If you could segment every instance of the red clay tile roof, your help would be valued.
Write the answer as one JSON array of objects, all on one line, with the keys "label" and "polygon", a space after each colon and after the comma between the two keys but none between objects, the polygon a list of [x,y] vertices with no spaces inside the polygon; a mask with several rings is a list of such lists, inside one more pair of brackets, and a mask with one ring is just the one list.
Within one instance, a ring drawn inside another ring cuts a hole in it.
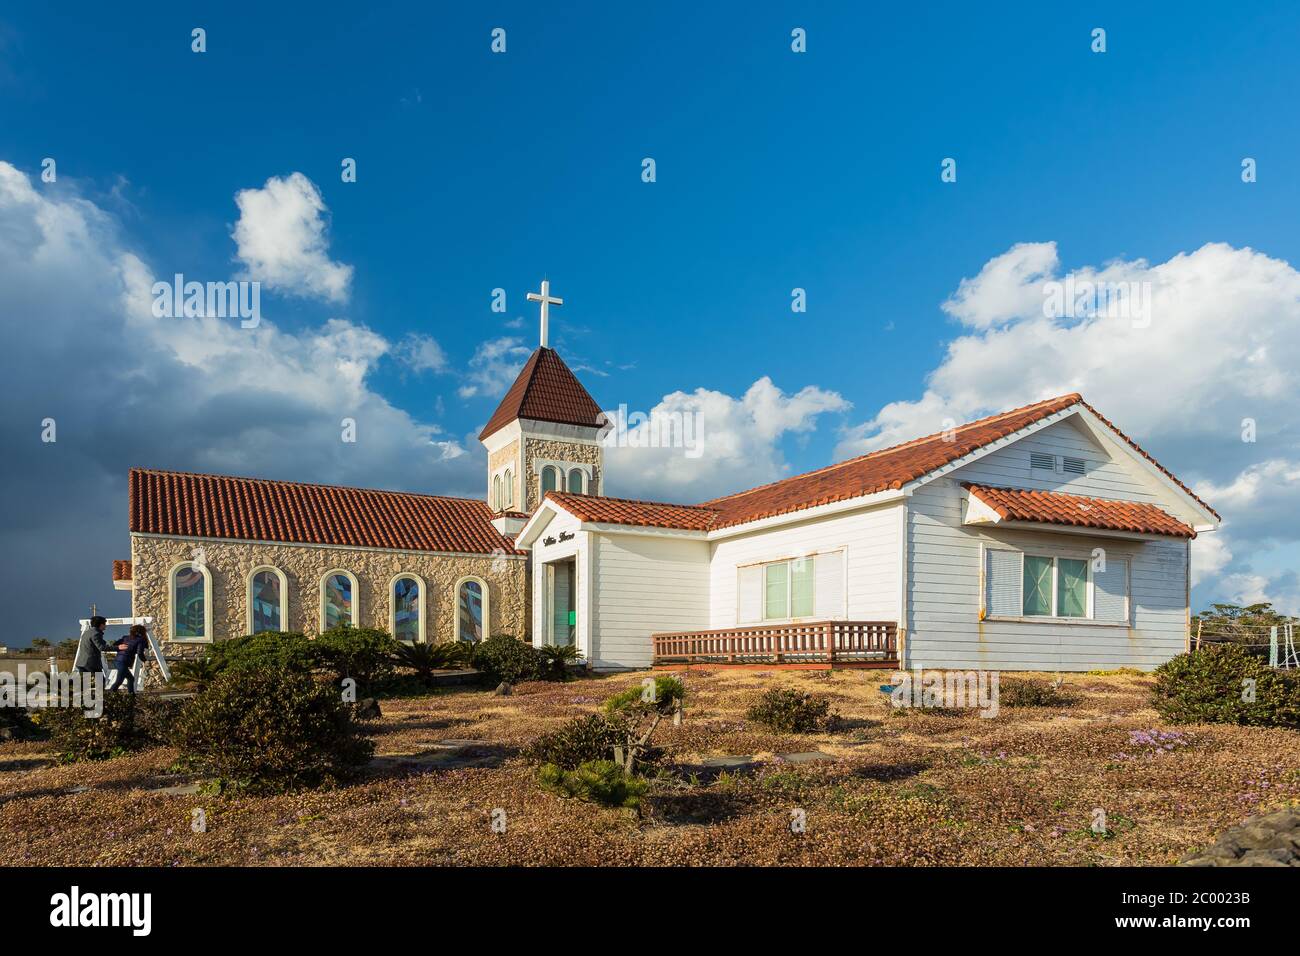
[{"label": "red clay tile roof", "polygon": [[480,442],[519,417],[555,423],[598,427],[602,425],[601,409],[573,373],[554,350],[542,347],[533,352],[517,378],[479,435]]},{"label": "red clay tile roof", "polygon": [[715,509],[721,514],[714,528],[721,528],[883,491],[901,489],[904,485],[995,441],[1082,401],[1080,394],[1071,393],[998,414],[939,433],[880,450],[808,473],[702,503],[701,507]]},{"label": "red clay tile roof", "polygon": [[[646,526],[705,528],[715,530],[887,490],[901,489],[904,485],[1000,439],[1075,405],[1082,405],[1207,509],[1213,511],[1156,461],[1085,402],[1076,392],[1018,408],[817,470],[692,506],[650,502],[627,502],[627,524]],[[599,500],[586,496],[552,495],[569,510],[592,507],[575,501]],[[603,517],[581,519],[615,523],[618,512],[605,512]],[[714,515],[708,525],[702,525],[704,513]],[[689,508],[689,516],[680,513]]]},{"label": "red clay tile roof", "polygon": [[493,515],[485,501],[397,492],[257,479],[138,469],[129,473],[130,531],[142,533],[325,545],[338,545],[435,552],[516,553],[512,541],[498,533],[491,523]]},{"label": "red clay tile roof", "polygon": [[595,496],[565,492],[549,491],[545,497],[554,501],[581,521],[671,529],[704,531],[709,529],[717,516],[717,511],[696,506],[671,504]]},{"label": "red clay tile roof", "polygon": [[1196,537],[1195,531],[1153,504],[1095,498],[1056,492],[993,487],[964,482],[971,495],[984,502],[1004,519],[1140,533],[1149,533],[1189,538]]},{"label": "red clay tile roof", "polygon": [[114,560],[112,564],[112,581],[132,581],[132,564],[131,560]]}]

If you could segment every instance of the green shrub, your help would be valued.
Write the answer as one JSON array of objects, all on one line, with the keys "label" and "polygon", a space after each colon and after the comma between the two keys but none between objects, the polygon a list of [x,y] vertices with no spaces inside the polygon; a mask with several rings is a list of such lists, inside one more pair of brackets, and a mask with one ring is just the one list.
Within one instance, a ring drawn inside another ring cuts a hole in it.
[{"label": "green shrub", "polygon": [[53,747],[63,762],[107,759],[166,743],[171,724],[180,708],[180,701],[138,697],[129,693],[113,692],[104,694],[102,714],[98,717],[87,716],[80,707],[52,707],[39,712],[38,725],[50,734]]},{"label": "green shrub", "polygon": [[619,716],[592,714],[575,718],[562,726],[539,737],[523,751],[525,758],[536,764],[553,764],[564,770],[573,770],[586,762],[612,759],[615,747],[626,746],[628,732],[627,721]]},{"label": "green shrub", "polygon": [[1015,707],[1056,707],[1067,706],[1073,702],[1073,698],[1061,692],[1058,687],[1045,681],[1028,679],[1012,679],[999,681],[998,700],[999,705]]},{"label": "green shrub", "polygon": [[31,717],[25,708],[18,707],[0,706],[0,741],[7,740],[25,740],[34,739],[42,735],[41,729]]},{"label": "green shrub", "polygon": [[605,713],[633,715],[641,713],[657,713],[663,715],[671,714],[685,698],[685,688],[680,680],[672,676],[659,674],[654,676],[654,690],[650,700],[646,700],[646,686],[635,686],[612,696],[605,701]]},{"label": "green shrub", "polygon": [[746,714],[746,718],[774,731],[785,733],[809,733],[829,728],[833,720],[828,699],[789,689],[772,689],[763,693],[758,702],[749,708]]},{"label": "green shrub", "polygon": [[538,676],[538,657],[534,647],[509,635],[495,635],[474,646],[473,666],[482,673],[485,680],[490,683],[506,682],[512,684],[534,679]]},{"label": "green shrub", "polygon": [[597,803],[604,806],[637,809],[648,786],[646,781],[627,774],[618,764],[608,760],[587,761],[573,770],[566,770],[554,764],[546,764],[538,770],[538,780],[543,788],[558,795]]},{"label": "green shrub", "polygon": [[1300,675],[1275,670],[1236,644],[1212,644],[1194,652],[1177,656],[1158,668],[1152,693],[1154,709],[1170,723],[1191,723],[1198,722],[1300,728]]},{"label": "green shrub", "polygon": [[374,744],[358,735],[340,691],[330,683],[295,667],[229,670],[185,705],[176,723],[174,738],[183,755],[197,768],[215,775],[225,784],[256,792],[276,792],[336,782],[353,774],[372,754]]},{"label": "green shrub", "polygon": [[325,631],[314,641],[316,657],[321,666],[331,669],[339,681],[349,678],[355,680],[360,690],[370,692],[393,674],[394,654],[404,645],[394,640],[385,630],[341,626]]},{"label": "green shrub", "polygon": [[302,634],[295,632],[262,632],[258,634],[214,642],[208,656],[211,668],[219,673],[228,669],[241,669],[290,668],[308,671],[319,665],[319,651],[315,643]]},{"label": "green shrub", "polygon": [[444,669],[464,669],[472,666],[475,643],[467,640],[453,640],[431,645],[439,662],[438,667]]},{"label": "green shrub", "polygon": [[566,681],[571,679],[570,666],[580,660],[582,656],[575,645],[545,645],[536,650],[539,664],[539,674],[544,680]]},{"label": "green shrub", "polygon": [[210,684],[220,672],[221,668],[214,660],[212,656],[205,656],[197,659],[175,661],[170,663],[171,682],[187,686],[199,692]]}]

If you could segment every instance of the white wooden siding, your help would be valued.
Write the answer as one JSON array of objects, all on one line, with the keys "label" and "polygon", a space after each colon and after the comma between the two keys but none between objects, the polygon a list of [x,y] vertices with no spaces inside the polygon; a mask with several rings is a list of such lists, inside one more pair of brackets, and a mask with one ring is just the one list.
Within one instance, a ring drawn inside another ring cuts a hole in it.
[{"label": "white wooden siding", "polygon": [[[1178,496],[1145,474],[1126,456],[1111,457],[1096,441],[1071,419],[1065,419],[996,451],[952,473],[964,480],[996,486],[1052,491],[1102,498],[1154,503],[1190,524],[1195,522]],[[1030,467],[1030,454],[1035,452],[1084,459],[1088,468],[1084,475],[1047,471]]]},{"label": "white wooden siding", "polygon": [[[974,470],[989,471],[983,460],[918,488],[908,501],[908,596],[907,667],[1043,670],[1081,670],[1124,667],[1150,669],[1184,650],[1186,634],[1186,542],[1180,539],[1149,541],[962,525],[962,480],[972,480]],[[982,545],[1086,557],[1095,546],[1105,548],[1108,556],[1130,561],[1132,627],[1089,624],[979,620]],[[1028,487],[1023,474],[1017,479],[1007,477],[1003,483]],[[1058,475],[1059,479],[1091,480],[1097,471],[1085,477]],[[1020,454],[1028,471],[1027,451]],[[1144,500],[1134,488],[1133,499]],[[984,473],[978,480],[993,481]]]},{"label": "white wooden siding", "polygon": [[845,617],[850,620],[898,620],[900,612],[901,535],[900,504],[888,504],[866,510],[820,518],[711,542],[709,583],[710,601],[709,628],[737,627],[737,591],[738,569],[742,566],[844,549]]},{"label": "white wooden siding", "polygon": [[596,640],[591,665],[601,669],[650,667],[654,650],[650,637],[654,633],[705,629],[709,624],[709,544],[703,540],[601,532],[590,536],[595,551],[593,632]]}]

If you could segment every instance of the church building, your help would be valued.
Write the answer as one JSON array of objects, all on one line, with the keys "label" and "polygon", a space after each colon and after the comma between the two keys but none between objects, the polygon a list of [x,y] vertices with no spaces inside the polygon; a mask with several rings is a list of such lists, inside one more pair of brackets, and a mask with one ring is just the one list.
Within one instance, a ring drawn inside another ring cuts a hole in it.
[{"label": "church building", "polygon": [[132,592],[133,616],[151,616],[169,655],[192,656],[214,641],[262,631],[318,632],[343,622],[385,629],[407,643],[475,640],[502,632],[539,645],[572,643],[595,670],[693,666],[905,667],[1006,670],[1150,669],[1184,650],[1189,639],[1190,540],[1219,526],[1218,513],[1076,393],[1047,399],[776,482],[691,505],[608,497],[603,453],[611,423],[547,340],[548,308],[561,303],[542,282],[540,343],[479,435],[488,455],[483,500],[144,469],[130,471],[131,558],[114,563],[114,584]]}]

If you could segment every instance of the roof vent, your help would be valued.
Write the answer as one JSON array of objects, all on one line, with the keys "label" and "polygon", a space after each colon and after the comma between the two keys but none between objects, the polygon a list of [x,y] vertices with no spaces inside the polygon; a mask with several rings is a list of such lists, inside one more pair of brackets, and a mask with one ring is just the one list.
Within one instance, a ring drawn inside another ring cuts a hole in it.
[{"label": "roof vent", "polygon": [[1055,471],[1055,456],[1050,454],[1040,453],[1030,453],[1030,463],[1031,469],[1037,469]]},{"label": "roof vent", "polygon": [[1086,473],[1086,463],[1084,459],[1071,457],[1064,457],[1062,468],[1065,472],[1082,475]]}]

